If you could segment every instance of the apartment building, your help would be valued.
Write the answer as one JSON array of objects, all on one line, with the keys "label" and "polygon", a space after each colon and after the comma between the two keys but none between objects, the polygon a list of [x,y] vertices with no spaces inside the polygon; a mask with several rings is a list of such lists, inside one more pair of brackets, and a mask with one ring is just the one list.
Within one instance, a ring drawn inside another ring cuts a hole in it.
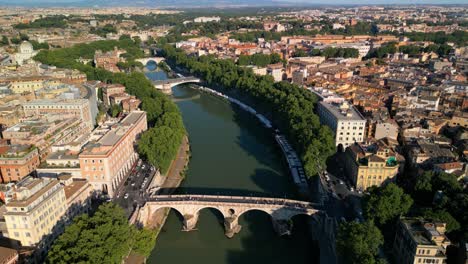
[{"label": "apartment building", "polygon": [[283,65],[280,63],[276,64],[271,64],[267,66],[267,74],[272,76],[275,82],[279,82],[283,80],[283,73],[284,73],[283,69]]},{"label": "apartment building", "polygon": [[91,137],[96,139],[90,141],[79,155],[81,177],[89,181],[97,192],[107,194],[111,197],[115,195],[115,191],[125,179],[127,174],[138,157],[135,148],[135,142],[141,133],[147,129],[146,111],[133,111],[118,123],[105,123],[95,130]]},{"label": "apartment building", "polygon": [[91,127],[93,127],[95,123],[95,117],[91,110],[90,101],[86,99],[42,99],[40,100],[34,100],[23,104],[23,109],[26,116],[40,116],[48,114],[70,114],[79,118],[86,123]]},{"label": "apartment building", "polygon": [[392,180],[397,174],[399,170],[399,163],[396,156],[397,154],[389,148],[376,146],[378,145],[365,147],[362,145],[356,143],[348,147],[345,152],[346,154],[346,159],[345,163],[347,176],[351,181],[355,188],[359,190],[365,190],[372,186],[380,186],[384,183]]},{"label": "apartment building", "polygon": [[366,125],[366,119],[352,106],[351,106],[345,101],[339,103],[327,101],[320,101],[318,104],[318,112],[321,123],[330,127],[335,135],[336,146],[342,145],[345,148],[357,142],[362,142],[364,141]]},{"label": "apartment building", "polygon": [[401,218],[397,227],[395,239],[393,247],[394,254],[396,258],[396,263],[405,264],[432,263],[439,264],[446,263],[446,248],[451,244],[445,234],[446,228],[446,223],[432,222],[415,218]]},{"label": "apartment building", "polygon": [[110,106],[110,97],[114,95],[121,94],[125,93],[125,86],[124,86],[120,84],[109,84],[111,85],[107,85],[102,88],[103,95],[103,99],[104,103],[108,106]]},{"label": "apartment building", "polygon": [[120,50],[119,51],[117,47],[114,47],[114,49],[110,51],[106,52],[103,52],[99,50],[96,51],[94,57],[94,62],[97,68],[98,67],[113,72],[120,72],[119,67],[118,69],[117,64],[120,60],[120,55],[126,52]]},{"label": "apartment building", "polygon": [[60,234],[63,230],[63,224],[59,223],[67,208],[65,194],[63,185],[58,181],[54,179],[41,178],[39,179],[27,177],[15,185],[7,198],[5,218],[9,238],[19,241],[22,246],[37,246],[47,250],[52,240]]},{"label": "apartment building", "polygon": [[38,77],[30,76],[31,77],[17,78],[10,78],[5,80],[6,82],[10,84],[10,90],[14,93],[19,94],[27,92],[33,92],[35,91],[43,88],[43,84],[46,78],[42,77]]},{"label": "apartment building", "polygon": [[86,213],[90,210],[91,206],[91,195],[94,191],[91,185],[88,181],[81,179],[77,179],[73,178],[71,174],[62,174],[58,178],[61,184],[64,185],[64,189],[67,209],[64,218],[65,223],[68,224],[72,221],[74,217],[81,214]]},{"label": "apartment building", "polygon": [[30,145],[9,145],[7,146],[0,146],[0,174],[2,183],[15,182],[19,181],[30,174],[38,167],[40,163],[39,158],[39,154],[38,149]]}]

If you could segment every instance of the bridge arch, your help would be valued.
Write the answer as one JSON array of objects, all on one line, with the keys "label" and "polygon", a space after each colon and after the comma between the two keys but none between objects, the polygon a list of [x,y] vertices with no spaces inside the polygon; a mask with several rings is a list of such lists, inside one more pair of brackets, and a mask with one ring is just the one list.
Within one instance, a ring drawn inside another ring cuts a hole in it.
[{"label": "bridge arch", "polygon": [[178,207],[171,206],[167,205],[169,206],[163,206],[157,207],[151,210],[148,216],[147,223],[151,226],[152,226],[158,223],[154,222],[155,218],[156,220],[156,215],[164,210],[169,210],[168,214],[169,213],[172,211],[174,211],[178,219],[180,220],[182,226],[183,224],[184,216],[180,209],[176,208]]},{"label": "bridge arch", "polygon": [[228,212],[225,211],[227,210],[222,210],[224,209],[216,206],[203,206],[199,208],[198,208],[196,212],[199,215],[200,212],[205,209],[211,209],[216,211],[222,215],[224,219],[225,218],[230,216]]},{"label": "bridge arch", "polygon": [[264,213],[272,218],[272,216],[271,211],[261,208],[250,208],[239,212],[237,215],[238,218],[242,216],[247,213],[251,212],[255,212],[256,211]]}]

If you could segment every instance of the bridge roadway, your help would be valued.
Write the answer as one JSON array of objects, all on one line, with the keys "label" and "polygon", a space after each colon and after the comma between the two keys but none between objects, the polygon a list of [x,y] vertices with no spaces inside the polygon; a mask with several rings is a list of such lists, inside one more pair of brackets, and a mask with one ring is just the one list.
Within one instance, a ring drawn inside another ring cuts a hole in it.
[{"label": "bridge roadway", "polygon": [[155,195],[149,197],[139,213],[138,222],[143,225],[151,225],[151,218],[159,209],[170,208],[178,212],[184,217],[183,230],[187,231],[195,230],[200,211],[206,208],[211,208],[217,210],[223,215],[225,231],[226,236],[231,237],[240,231],[241,227],[238,223],[239,216],[251,210],[257,210],[265,212],[271,216],[273,227],[277,233],[281,235],[290,234],[292,229],[292,218],[297,215],[307,215],[311,216],[320,212],[313,203],[288,199],[278,198],[232,196],[196,195]]}]

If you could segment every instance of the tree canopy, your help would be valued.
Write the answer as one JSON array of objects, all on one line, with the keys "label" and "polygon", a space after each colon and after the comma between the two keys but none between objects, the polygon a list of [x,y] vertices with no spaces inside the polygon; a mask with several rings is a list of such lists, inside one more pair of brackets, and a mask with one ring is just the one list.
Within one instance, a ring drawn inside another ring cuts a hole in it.
[{"label": "tree canopy", "polygon": [[48,253],[46,261],[48,263],[121,263],[123,258],[132,250],[144,256],[149,256],[156,239],[156,233],[146,229],[138,230],[132,225],[129,225],[123,209],[112,203],[101,205],[93,216],[89,216],[85,214],[79,216],[75,218],[72,224],[65,228],[65,232],[56,239]]},{"label": "tree canopy", "polygon": [[378,225],[383,225],[396,218],[407,213],[414,202],[411,197],[403,192],[405,191],[393,183],[387,185],[382,187],[372,187],[368,189],[369,194],[364,197],[364,205],[363,209],[367,219],[373,219]]},{"label": "tree canopy", "polygon": [[366,221],[368,222],[360,223],[354,222],[344,223],[340,225],[336,241],[336,245],[339,258],[343,260],[343,263],[358,264],[374,264],[379,262],[376,257],[380,246],[383,245],[384,240],[382,234],[372,221]]}]

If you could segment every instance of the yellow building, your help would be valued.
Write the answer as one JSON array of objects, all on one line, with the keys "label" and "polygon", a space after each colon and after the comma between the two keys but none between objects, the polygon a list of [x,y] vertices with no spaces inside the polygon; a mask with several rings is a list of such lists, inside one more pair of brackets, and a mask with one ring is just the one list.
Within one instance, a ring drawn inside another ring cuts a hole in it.
[{"label": "yellow building", "polygon": [[9,238],[20,242],[22,246],[38,246],[46,249],[52,240],[63,231],[63,225],[57,224],[65,213],[67,209],[64,187],[58,180],[42,178],[39,179],[27,177],[15,185],[11,193],[7,194],[5,219]]},{"label": "yellow building", "polygon": [[88,181],[81,179],[74,179],[69,175],[62,175],[57,179],[28,177],[19,182],[10,190],[6,192],[6,211],[3,216],[6,224],[6,234],[11,239],[20,242],[22,246],[31,247],[35,247],[38,254],[44,254],[50,247],[54,239],[64,231],[64,227],[69,224],[76,215],[88,212],[91,205],[91,197],[93,190]]},{"label": "yellow building", "polygon": [[395,239],[393,247],[393,251],[396,258],[396,263],[403,264],[409,264],[430,263],[439,264],[446,263],[446,249],[451,243],[445,235],[446,227],[446,223],[436,223],[415,218],[402,218],[397,227]]},{"label": "yellow building", "polygon": [[21,94],[27,92],[33,92],[40,89],[44,88],[45,84],[49,86],[55,86],[60,84],[60,81],[47,77],[39,76],[30,76],[28,77],[19,77],[11,78],[4,80],[9,83],[11,84],[10,88],[13,93],[17,94]]},{"label": "yellow building", "polygon": [[399,164],[396,155],[390,148],[386,148],[375,146],[364,147],[358,144],[350,145],[346,150],[346,170],[349,178],[357,190],[365,190],[372,186],[379,186],[388,181],[391,181],[397,174],[399,170]]}]

